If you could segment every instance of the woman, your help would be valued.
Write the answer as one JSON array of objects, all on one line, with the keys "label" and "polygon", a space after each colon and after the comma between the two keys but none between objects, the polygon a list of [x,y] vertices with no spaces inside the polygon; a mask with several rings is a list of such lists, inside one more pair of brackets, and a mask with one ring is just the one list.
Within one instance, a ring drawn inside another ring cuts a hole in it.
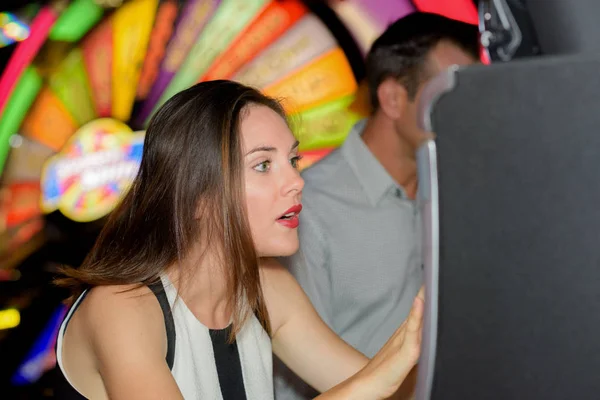
[{"label": "woman", "polygon": [[423,299],[416,299],[410,317],[371,361],[341,340],[322,322],[294,278],[271,257],[292,255],[298,248],[297,230],[303,182],[297,170],[298,144],[288,127],[281,105],[255,90],[230,81],[212,81],[196,85],[174,96],[155,114],[147,130],[141,167],[132,187],[99,236],[96,244],[80,269],[67,269],[60,284],[72,287],[76,301],[62,324],[57,345],[57,360],[66,380],[83,396],[94,399],[272,399],[272,352],[308,383],[323,393],[319,398],[378,399],[392,395],[415,364],[419,353]]}]

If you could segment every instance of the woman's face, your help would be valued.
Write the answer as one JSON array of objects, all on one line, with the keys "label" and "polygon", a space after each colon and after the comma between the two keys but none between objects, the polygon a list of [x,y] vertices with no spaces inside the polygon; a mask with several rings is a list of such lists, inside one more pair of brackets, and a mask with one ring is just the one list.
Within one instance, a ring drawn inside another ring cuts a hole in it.
[{"label": "woman's face", "polygon": [[298,224],[298,215],[301,209],[301,199],[304,182],[297,169],[298,159],[298,143],[282,117],[266,106],[255,105],[249,107],[241,122],[241,131],[243,150],[246,203],[251,232],[256,249],[260,257],[288,256],[296,252],[299,246],[297,230]]}]

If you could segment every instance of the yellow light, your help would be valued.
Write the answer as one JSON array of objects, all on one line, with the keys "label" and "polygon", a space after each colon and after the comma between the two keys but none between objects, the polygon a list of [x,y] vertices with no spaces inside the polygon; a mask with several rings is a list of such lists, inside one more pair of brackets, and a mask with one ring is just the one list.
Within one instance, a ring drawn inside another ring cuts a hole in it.
[{"label": "yellow light", "polygon": [[0,310],[0,330],[14,328],[20,324],[20,312],[16,309],[6,309],[4,310]]}]

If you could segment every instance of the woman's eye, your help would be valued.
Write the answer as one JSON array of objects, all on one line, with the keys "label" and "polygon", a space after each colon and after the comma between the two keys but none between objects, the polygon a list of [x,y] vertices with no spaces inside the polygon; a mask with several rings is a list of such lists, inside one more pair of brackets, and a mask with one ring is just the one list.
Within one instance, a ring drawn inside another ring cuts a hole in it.
[{"label": "woman's eye", "polygon": [[266,172],[269,170],[270,162],[271,161],[263,161],[255,166],[254,169],[255,170],[259,172]]},{"label": "woman's eye", "polygon": [[290,162],[292,166],[296,169],[300,168],[299,167],[299,162],[302,158],[302,156],[296,156],[292,158],[291,158]]}]

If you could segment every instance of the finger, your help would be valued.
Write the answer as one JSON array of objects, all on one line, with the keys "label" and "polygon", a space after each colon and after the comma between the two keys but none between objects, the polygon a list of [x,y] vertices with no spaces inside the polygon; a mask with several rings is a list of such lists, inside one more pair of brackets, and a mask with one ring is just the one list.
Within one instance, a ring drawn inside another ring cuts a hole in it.
[{"label": "finger", "polygon": [[424,310],[424,303],[421,298],[416,297],[407,322],[402,345],[402,352],[406,358],[406,361],[416,363],[420,355],[420,351],[422,330],[422,325]]},{"label": "finger", "polygon": [[404,340],[404,336],[406,331],[407,321],[408,319],[402,323],[390,338],[388,342],[396,343],[397,345],[401,344]]},{"label": "finger", "polygon": [[425,287],[423,286],[422,285],[417,295],[417,297],[418,297],[424,301],[425,301]]},{"label": "finger", "polygon": [[423,318],[424,310],[424,301],[421,297],[417,296],[414,301],[408,318],[406,322],[406,332],[418,332],[421,327]]},{"label": "finger", "polygon": [[393,336],[397,343],[401,344],[406,342],[407,338],[407,334],[413,334],[408,340],[413,340],[418,339],[417,336],[419,336],[418,332],[420,331],[423,317],[423,312],[424,304],[422,300],[418,297],[416,297],[413,302],[409,315],[407,318]]},{"label": "finger", "polygon": [[393,336],[397,344],[400,345],[404,342],[405,338],[406,330],[408,319],[408,317],[400,326],[397,330]]},{"label": "finger", "polygon": [[[410,312],[408,317],[400,326],[392,336],[392,338],[396,338],[402,342],[404,341],[405,333],[408,328],[407,326],[412,316],[413,320],[416,317],[418,325],[414,329],[419,330],[422,322],[422,317],[424,301],[424,286],[422,286],[419,291],[414,301]],[[421,307],[421,311],[416,310],[422,314],[419,316],[413,317],[415,311],[415,307]],[[414,306],[419,301],[421,302],[421,306]]]}]

